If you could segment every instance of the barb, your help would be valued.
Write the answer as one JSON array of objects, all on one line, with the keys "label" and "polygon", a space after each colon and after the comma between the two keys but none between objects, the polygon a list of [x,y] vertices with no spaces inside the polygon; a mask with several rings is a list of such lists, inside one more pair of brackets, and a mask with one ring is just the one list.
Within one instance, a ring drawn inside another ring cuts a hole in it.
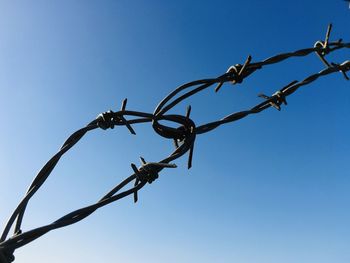
[{"label": "barb", "polygon": [[[239,64],[229,67],[226,73],[216,78],[198,80],[187,83],[175,89],[159,103],[153,113],[126,110],[127,98],[123,101],[120,111],[114,112],[110,110],[99,115],[85,127],[72,134],[64,143],[60,149],[44,166],[36,176],[24,196],[10,217],[0,238],[0,263],[8,263],[13,261],[15,250],[31,242],[52,230],[70,225],[82,220],[104,206],[130,195],[134,195],[134,202],[138,202],[138,191],[144,187],[147,183],[151,183],[159,177],[159,173],[165,168],[177,168],[171,162],[179,158],[188,152],[188,168],[191,168],[196,136],[213,130],[221,125],[240,120],[252,114],[256,114],[273,107],[280,111],[282,104],[287,105],[286,98],[303,86],[307,85],[323,76],[337,72],[341,72],[346,80],[350,79],[346,74],[350,69],[350,61],[346,61],[340,64],[327,61],[325,56],[339,49],[350,48],[350,43],[343,43],[341,39],[334,42],[329,41],[332,25],[329,25],[324,41],[317,41],[313,47],[276,55],[259,62],[252,63],[252,57],[248,56],[244,64]],[[152,123],[152,127],[156,133],[165,138],[173,140],[176,148],[169,156],[158,162],[146,162],[144,158],[140,157],[141,165],[138,169],[135,164],[130,164],[134,173],[117,185],[108,193],[95,203],[76,210],[62,217],[50,224],[27,231],[22,232],[21,227],[25,211],[28,203],[31,198],[44,183],[63,155],[71,148],[88,132],[98,128],[106,130],[118,126],[125,126],[132,134],[136,134],[131,125],[148,122]],[[315,52],[326,67],[319,72],[311,75],[300,81],[294,81],[283,87],[270,96],[260,94],[257,95],[265,100],[250,109],[233,113],[219,120],[201,125],[197,127],[190,117],[191,106],[188,107],[185,115],[171,114],[165,114],[172,108],[186,99],[216,84],[215,92],[219,91],[226,82],[233,84],[242,83],[244,79],[268,65],[279,63],[291,57],[304,57]],[[179,126],[175,128],[161,124],[160,121],[170,121]],[[8,239],[9,231],[14,226],[14,234]],[[185,90],[182,96],[177,95]],[[128,187],[130,183],[134,184]]]},{"label": "barb", "polygon": [[[245,76],[246,76],[249,74],[246,70],[251,61],[252,57],[249,55],[246,60],[242,67],[242,65],[241,64],[237,64],[234,66],[229,67],[229,68],[226,73],[227,78],[230,79],[233,85],[238,83],[242,83]],[[221,81],[217,86],[215,89],[215,92],[218,92],[224,83],[224,81]],[[256,68],[260,68],[262,67],[258,67]]]}]

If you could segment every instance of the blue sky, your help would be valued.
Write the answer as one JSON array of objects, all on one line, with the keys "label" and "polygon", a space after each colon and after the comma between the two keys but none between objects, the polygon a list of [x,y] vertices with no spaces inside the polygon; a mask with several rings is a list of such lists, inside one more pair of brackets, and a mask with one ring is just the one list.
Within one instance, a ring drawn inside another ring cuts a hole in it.
[{"label": "blue sky", "polygon": [[[186,170],[186,156],[177,161],[178,168],[164,171],[156,182],[145,187],[139,194],[139,203],[133,204],[132,196],[103,208],[82,222],[50,233],[16,251],[16,262],[219,262],[262,263],[287,262],[350,262],[349,164],[350,142],[349,135],[350,94],[349,85],[340,74],[333,74],[299,90],[288,99],[289,104],[281,112],[271,109],[197,137],[192,170]],[[232,64],[243,63],[249,53],[256,62],[276,54],[313,46],[316,40],[323,40],[328,23],[334,23],[333,39],[342,38],[349,43],[350,10],[343,1],[100,1],[4,1],[0,1],[0,107],[3,123],[0,132],[0,167],[1,181],[0,202],[0,221],[3,225],[39,169],[56,152],[67,137],[106,110],[118,110],[123,99],[128,98],[128,109],[152,112],[160,100],[178,85],[197,79],[219,76]],[[130,135],[125,127],[105,131],[95,130],[84,137],[61,161],[44,186],[31,201],[24,219],[23,231],[46,224],[67,213],[97,200],[117,183],[131,174],[130,163],[138,162],[138,157],[143,156],[149,161],[159,161],[173,151],[173,142],[156,136],[149,124],[135,125],[137,136]],[[260,102],[259,93],[271,94],[295,79],[299,80],[324,68],[315,55],[304,58],[295,58],[278,65],[270,66],[246,79],[242,85],[225,85],[217,95],[210,89],[180,105],[173,112],[184,112],[188,104],[192,105],[192,116],[197,125],[223,117],[230,113],[248,108]],[[349,61],[349,49],[330,56],[336,62]]]}]

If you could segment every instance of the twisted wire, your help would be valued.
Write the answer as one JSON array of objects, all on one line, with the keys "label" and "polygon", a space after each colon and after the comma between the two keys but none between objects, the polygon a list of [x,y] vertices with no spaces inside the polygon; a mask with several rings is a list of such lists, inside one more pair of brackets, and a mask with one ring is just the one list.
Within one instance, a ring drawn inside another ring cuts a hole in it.
[{"label": "twisted wire", "polygon": [[[52,230],[67,226],[82,220],[104,206],[130,195],[134,195],[134,202],[138,202],[138,191],[144,187],[147,183],[151,183],[158,178],[161,171],[166,168],[177,168],[172,162],[188,152],[188,168],[192,167],[192,159],[196,136],[211,131],[224,124],[230,123],[260,112],[272,107],[281,110],[281,105],[287,105],[287,97],[295,92],[301,87],[316,81],[320,77],[334,73],[341,72],[345,79],[349,79],[346,73],[350,70],[350,61],[346,61],[340,64],[329,62],[325,56],[339,49],[350,48],[350,43],[343,43],[341,39],[334,42],[329,41],[332,26],[330,25],[327,30],[325,41],[317,41],[313,47],[276,55],[259,62],[252,63],[252,57],[248,56],[243,65],[239,64],[230,67],[227,72],[218,77],[193,81],[180,86],[173,91],[160,102],[152,113],[126,110],[127,99],[122,102],[121,108],[118,112],[108,111],[100,114],[84,128],[80,129],[71,135],[55,155],[43,166],[30,185],[25,195],[13,212],[4,228],[0,240],[0,263],[8,263],[14,260],[14,251],[38,238]],[[142,156],[140,168],[131,163],[133,174],[117,185],[95,203],[76,210],[62,217],[51,223],[22,233],[21,227],[25,211],[28,203],[31,198],[44,183],[63,155],[70,149],[88,132],[98,128],[106,130],[112,129],[116,126],[125,126],[133,134],[137,134],[131,125],[150,122],[155,132],[161,136],[173,140],[176,148],[169,156],[158,162],[147,162]],[[258,94],[264,101],[247,110],[236,112],[216,121],[204,124],[197,127],[190,117],[191,107],[187,108],[185,115],[173,114],[165,114],[175,106],[186,99],[216,84],[215,92],[219,92],[224,83],[229,82],[233,84],[241,83],[250,75],[268,65],[275,64],[293,57],[303,57],[313,53],[318,56],[326,68],[299,81],[293,81],[271,95]],[[170,121],[179,126],[175,128],[161,124],[160,121]],[[11,227],[14,227],[14,234],[8,238]],[[180,92],[186,91],[183,95],[177,96]],[[135,184],[128,187],[131,182]]]}]

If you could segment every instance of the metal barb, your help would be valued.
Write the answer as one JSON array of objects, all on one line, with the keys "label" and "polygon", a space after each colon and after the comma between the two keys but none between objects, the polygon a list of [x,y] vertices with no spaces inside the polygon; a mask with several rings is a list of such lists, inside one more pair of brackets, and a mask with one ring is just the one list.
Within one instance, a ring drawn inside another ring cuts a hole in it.
[{"label": "metal barb", "polygon": [[238,74],[240,76],[242,76],[247,67],[250,63],[252,58],[251,55],[249,55],[246,60],[244,64]]},{"label": "metal barb", "polygon": [[[349,77],[347,75],[345,70],[341,69],[339,69],[339,72],[341,72],[343,76],[346,80],[349,80]],[[336,68],[339,68],[339,64],[333,63],[331,63],[332,66]]]},{"label": "metal barb", "polygon": [[179,148],[179,146],[178,139],[173,139],[174,144],[175,148],[175,149]]},{"label": "metal barb", "polygon": [[279,111],[281,110],[280,104],[277,96],[275,95],[271,96],[271,97],[264,94],[259,94],[258,97],[260,97],[266,100],[270,106],[274,107],[275,108]]},{"label": "metal barb", "polygon": [[332,24],[329,24],[327,30],[325,39],[324,44],[324,48],[327,49],[328,47],[328,46],[330,35],[332,28]]},{"label": "metal barb", "polygon": [[[223,76],[230,76],[232,84],[242,83],[242,82],[244,78],[244,74],[246,70],[249,66],[252,58],[251,55],[249,55],[242,66],[241,64],[237,64],[234,66],[230,66],[226,72],[227,73]],[[215,89],[215,92],[218,92],[221,88],[226,80],[218,83]]]},{"label": "metal barb", "polygon": [[140,157],[140,160],[142,164],[143,165],[147,164],[146,163],[145,159],[142,157]]},{"label": "metal barb", "polygon": [[[138,185],[141,180],[140,172],[139,171],[134,163],[131,163],[131,166],[134,172],[136,177],[134,185],[135,188]],[[138,200],[138,192],[136,189],[134,192],[134,202],[135,204]]]},{"label": "metal barb", "polygon": [[127,98],[125,98],[122,102],[121,111],[125,111],[127,102]]},{"label": "metal barb", "polygon": [[[325,59],[325,56],[330,52],[329,43],[330,34],[332,29],[332,24],[329,24],[327,30],[326,34],[325,39],[324,41],[317,41],[314,46],[316,48],[321,48],[315,52],[323,64],[324,63],[326,67],[330,67],[331,66],[329,62]],[[341,39],[338,42],[340,45]]]},{"label": "metal barb", "polygon": [[186,118],[189,119],[191,111],[191,105],[189,105],[186,110]]},{"label": "metal barb", "polygon": [[[134,130],[122,114],[122,112],[118,117],[127,128],[130,132],[131,134],[136,135],[136,132]],[[123,112],[125,111],[127,102],[127,98],[125,98],[122,103],[121,110]]]}]

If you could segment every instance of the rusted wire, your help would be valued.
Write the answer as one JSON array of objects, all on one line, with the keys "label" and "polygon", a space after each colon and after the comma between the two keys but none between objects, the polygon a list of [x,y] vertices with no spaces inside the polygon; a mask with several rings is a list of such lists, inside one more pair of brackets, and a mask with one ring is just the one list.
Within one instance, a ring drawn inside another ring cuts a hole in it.
[{"label": "rusted wire", "polygon": [[[213,130],[221,125],[239,120],[251,114],[259,113],[271,107],[281,110],[282,104],[287,105],[286,97],[292,94],[302,86],[307,85],[323,76],[337,72],[341,72],[345,78],[349,79],[345,72],[350,71],[350,61],[346,61],[340,64],[329,62],[325,57],[330,53],[337,50],[350,47],[350,43],[344,43],[340,40],[333,42],[329,41],[332,26],[330,25],[327,30],[325,41],[317,41],[312,48],[301,49],[294,52],[280,54],[252,64],[252,56],[248,57],[243,65],[239,64],[232,66],[222,75],[216,78],[198,80],[187,83],[175,89],[159,103],[153,113],[126,110],[127,99],[123,101],[120,111],[115,112],[111,111],[102,113],[85,127],[72,134],[64,143],[60,149],[44,166],[36,176],[24,196],[10,217],[0,238],[0,263],[8,263],[14,260],[13,254],[15,250],[29,243],[52,230],[73,224],[87,217],[100,208],[127,196],[134,195],[134,202],[138,201],[138,191],[148,183],[151,183],[158,178],[160,172],[165,168],[176,168],[176,165],[171,163],[188,152],[188,168],[192,167],[192,158],[196,136]],[[132,124],[151,122],[155,132],[161,136],[173,140],[176,148],[169,156],[158,162],[147,162],[141,157],[141,165],[138,169],[135,164],[130,164],[134,173],[117,185],[97,202],[69,213],[50,224],[24,232],[21,229],[24,214],[28,203],[31,198],[44,183],[63,155],[71,148],[88,132],[98,128],[105,130],[117,126],[125,126],[132,134],[136,134]],[[186,99],[216,84],[215,92],[219,91],[224,83],[230,82],[234,84],[241,83],[250,75],[268,65],[275,64],[292,57],[303,57],[315,52],[326,68],[317,73],[311,75],[300,81],[293,81],[270,96],[262,94],[258,96],[265,100],[250,109],[233,113],[219,120],[201,125],[197,127],[190,117],[191,107],[187,108],[185,115],[173,114],[165,114],[175,106]],[[162,121],[170,121],[179,126],[174,128],[159,123]],[[8,239],[9,231],[14,226],[14,234]],[[186,91],[183,95],[177,96],[182,91]],[[127,186],[133,182],[132,186]]]}]

